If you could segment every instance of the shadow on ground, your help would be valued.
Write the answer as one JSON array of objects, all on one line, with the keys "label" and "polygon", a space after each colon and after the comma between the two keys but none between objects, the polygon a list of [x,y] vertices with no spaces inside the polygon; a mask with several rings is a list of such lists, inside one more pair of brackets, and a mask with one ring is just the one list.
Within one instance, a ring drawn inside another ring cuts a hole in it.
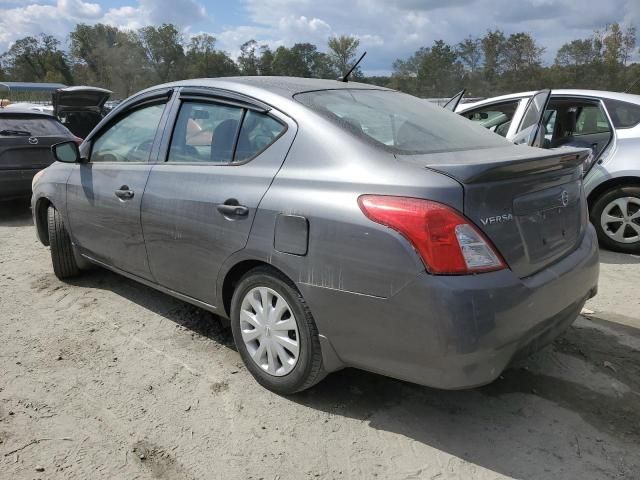
[{"label": "shadow on ground", "polygon": [[640,255],[636,255],[621,253],[603,249],[601,247],[600,252],[600,262],[604,264],[620,265],[635,264],[640,264]]},{"label": "shadow on ground", "polygon": [[0,201],[0,226],[19,227],[32,225],[33,224],[30,207],[30,199],[21,199],[23,200]]},{"label": "shadow on ground", "polygon": [[[599,319],[584,320],[591,328],[573,326],[546,351],[548,355],[567,355],[589,365],[593,370],[629,387],[627,391],[608,394],[599,389],[590,388],[589,383],[554,375],[553,368],[541,367],[535,356],[508,370],[493,384],[468,391],[440,391],[352,369],[332,374],[311,390],[289,397],[290,401],[325,412],[366,422],[370,428],[399,434],[497,472],[519,478],[543,478],[566,468],[566,452],[558,452],[544,440],[545,436],[567,435],[567,446],[577,458],[571,461],[580,462],[584,445],[600,445],[608,435],[616,439],[618,446],[634,448],[640,441],[640,350],[619,341],[619,336],[625,336],[640,344],[640,330]],[[230,348],[234,348],[230,331],[219,317],[108,271],[97,269],[71,281],[74,285],[109,290],[180,325]],[[567,415],[558,415],[558,408],[571,412],[593,427],[603,438],[579,439],[565,423]],[[619,469],[616,474],[624,476],[640,465],[628,466],[622,458],[611,463]],[[605,478],[611,475],[610,470],[595,478]],[[550,403],[552,408],[540,408]]]}]

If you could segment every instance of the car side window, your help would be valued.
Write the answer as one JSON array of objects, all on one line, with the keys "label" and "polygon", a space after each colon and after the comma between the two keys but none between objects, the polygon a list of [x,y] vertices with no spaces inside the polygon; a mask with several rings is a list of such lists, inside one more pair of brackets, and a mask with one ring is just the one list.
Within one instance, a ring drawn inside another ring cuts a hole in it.
[{"label": "car side window", "polygon": [[167,159],[168,162],[201,162],[227,164],[242,162],[255,156],[276,140],[286,127],[269,115],[238,107],[223,104],[187,101],[182,104],[175,126]]},{"label": "car side window", "polygon": [[236,151],[234,158],[234,162],[241,162],[253,157],[265,149],[275,141],[285,130],[285,126],[274,118],[266,114],[249,110],[245,115],[239,136]]},{"label": "car side window", "polygon": [[516,100],[497,104],[487,105],[461,113],[463,116],[492,131],[504,137],[507,135],[511,122],[519,104],[520,100]]},{"label": "car side window", "polygon": [[165,104],[152,104],[132,111],[112,125],[93,142],[90,160],[92,162],[147,162],[149,157],[158,126],[164,109]]},{"label": "car side window", "polygon": [[609,99],[603,99],[615,128],[630,128],[640,124],[640,105],[634,104],[627,102]]},{"label": "car side window", "polygon": [[202,162],[231,163],[233,156],[233,152],[244,110],[239,107],[213,103],[184,102],[181,106],[172,137],[167,162]]},{"label": "car side window", "polygon": [[576,126],[575,135],[586,135],[598,133],[605,133],[609,131],[609,125],[604,113],[599,106],[594,105],[592,106],[587,106],[581,107],[576,119]]}]

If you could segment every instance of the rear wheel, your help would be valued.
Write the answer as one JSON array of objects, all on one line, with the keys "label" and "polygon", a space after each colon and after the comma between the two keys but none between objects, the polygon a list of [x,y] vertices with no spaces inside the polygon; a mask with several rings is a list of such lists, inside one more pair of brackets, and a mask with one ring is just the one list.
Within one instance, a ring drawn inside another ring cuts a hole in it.
[{"label": "rear wheel", "polygon": [[247,368],[261,385],[274,392],[281,394],[290,394],[304,390],[319,382],[326,374],[323,368],[321,352],[317,329],[309,308],[293,283],[277,271],[267,267],[259,267],[248,272],[240,281],[233,294],[231,309],[231,323],[235,344]]},{"label": "rear wheel", "polygon": [[60,279],[64,279],[78,275],[80,271],[75,258],[70,238],[62,219],[58,211],[54,207],[50,206],[47,213],[49,242],[53,267],[55,275]]},{"label": "rear wheel", "polygon": [[640,253],[640,187],[634,186],[621,186],[608,190],[598,197],[591,208],[591,221],[597,230],[600,245],[613,250],[626,253]]}]

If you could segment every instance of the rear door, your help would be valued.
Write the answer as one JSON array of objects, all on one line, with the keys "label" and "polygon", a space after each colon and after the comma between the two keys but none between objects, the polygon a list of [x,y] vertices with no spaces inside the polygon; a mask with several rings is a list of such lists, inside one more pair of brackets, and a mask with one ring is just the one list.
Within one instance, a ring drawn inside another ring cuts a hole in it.
[{"label": "rear door", "polygon": [[163,286],[211,305],[217,305],[216,282],[219,270],[227,257],[245,247],[258,205],[283,162],[295,135],[296,124],[286,116],[252,100],[206,89],[186,89],[182,91],[172,132],[163,142],[161,161],[154,166],[149,177],[142,204],[142,222],[151,271],[156,281]]},{"label": "rear door", "polygon": [[507,138],[516,144],[524,144],[537,147],[542,147],[543,145],[546,133],[544,124],[546,108],[549,102],[551,91],[547,89],[536,92],[529,100],[521,121],[514,133],[507,135]]},{"label": "rear door", "polygon": [[72,236],[82,252],[101,262],[143,278],[151,279],[140,220],[140,206],[151,165],[150,160],[156,153],[163,125],[166,121],[166,106],[171,90],[163,90],[147,94],[121,112],[83,144],[83,153],[88,157],[86,162],[74,165],[67,186],[67,210]]},{"label": "rear door", "polygon": [[53,117],[44,114],[32,113],[13,113],[3,112],[0,116],[0,198],[7,198],[17,196],[29,196],[31,192],[31,182],[34,175],[40,170],[47,167],[54,161],[51,151],[51,146],[62,141],[67,141],[74,138],[72,134]]}]

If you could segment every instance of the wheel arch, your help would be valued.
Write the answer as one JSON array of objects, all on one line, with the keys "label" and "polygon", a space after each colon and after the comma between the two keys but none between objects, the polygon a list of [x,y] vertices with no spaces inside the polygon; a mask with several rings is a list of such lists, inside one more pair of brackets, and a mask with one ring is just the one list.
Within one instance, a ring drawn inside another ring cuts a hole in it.
[{"label": "wheel arch", "polygon": [[48,197],[40,197],[36,202],[35,206],[34,217],[36,227],[37,235],[42,244],[46,246],[50,246],[47,218],[48,212],[48,208],[54,205]]},{"label": "wheel arch", "polygon": [[270,268],[289,279],[293,283],[290,276],[272,264],[262,260],[254,259],[244,259],[234,264],[225,274],[221,289],[222,309],[222,314],[228,318],[230,318],[231,308],[231,302],[236,285],[245,274],[251,270],[258,267],[266,267]]},{"label": "wheel arch", "polygon": [[623,176],[609,179],[595,187],[589,194],[587,198],[589,208],[591,209],[597,198],[610,189],[625,186],[636,186],[640,187],[640,177],[634,176]]}]

